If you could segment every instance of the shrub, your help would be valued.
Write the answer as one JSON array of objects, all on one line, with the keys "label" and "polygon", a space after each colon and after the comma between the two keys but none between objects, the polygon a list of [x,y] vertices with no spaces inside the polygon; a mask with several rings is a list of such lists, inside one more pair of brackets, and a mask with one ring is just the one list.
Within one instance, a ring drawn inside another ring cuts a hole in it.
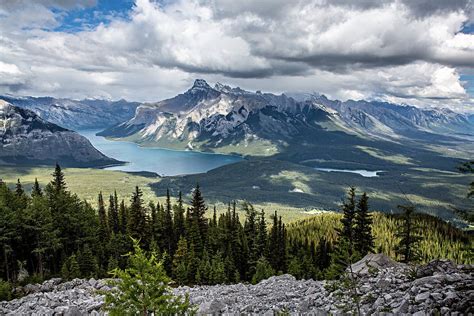
[{"label": "shrub", "polygon": [[163,266],[163,262],[158,260],[154,251],[148,257],[139,246],[138,241],[133,240],[134,246],[134,253],[129,253],[129,267],[124,270],[117,268],[110,272],[115,280],[109,281],[109,283],[114,289],[105,293],[105,301],[104,308],[112,315],[148,315],[152,313],[155,315],[174,315],[193,314],[194,310],[190,304],[187,296],[184,298],[174,296],[171,289],[168,284],[171,280],[166,274]]},{"label": "shrub", "polygon": [[10,283],[6,281],[2,280],[0,280],[0,301],[12,300],[12,287]]}]

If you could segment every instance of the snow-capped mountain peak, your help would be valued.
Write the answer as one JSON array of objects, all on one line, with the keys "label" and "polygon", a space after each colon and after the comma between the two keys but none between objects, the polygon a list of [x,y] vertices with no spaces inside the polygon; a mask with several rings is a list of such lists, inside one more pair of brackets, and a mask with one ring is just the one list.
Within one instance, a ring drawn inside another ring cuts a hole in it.
[{"label": "snow-capped mountain peak", "polygon": [[455,114],[446,117],[443,111],[425,110],[412,107],[408,108],[386,103],[361,101],[333,101],[318,93],[302,94],[288,94],[276,95],[269,93],[254,93],[217,82],[213,88],[204,80],[198,78],[188,91],[173,98],[150,104],[144,104],[138,107],[134,118],[124,123],[104,131],[101,135],[117,137],[134,135],[139,141],[177,148],[203,148],[213,150],[223,146],[232,146],[238,153],[254,142],[258,143],[257,147],[261,146],[262,142],[275,148],[281,144],[291,142],[298,138],[305,138],[322,133],[327,129],[336,130],[349,134],[391,139],[398,139],[404,136],[411,137],[421,130],[436,128],[449,122],[448,126],[455,128],[463,128],[470,122],[463,117]]}]

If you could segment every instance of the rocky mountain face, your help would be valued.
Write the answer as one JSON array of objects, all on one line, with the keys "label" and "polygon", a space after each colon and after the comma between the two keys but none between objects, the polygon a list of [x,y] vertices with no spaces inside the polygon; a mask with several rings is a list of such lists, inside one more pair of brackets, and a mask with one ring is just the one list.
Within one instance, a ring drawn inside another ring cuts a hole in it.
[{"label": "rocky mountain face", "polygon": [[82,100],[60,99],[49,97],[24,97],[0,96],[0,100],[6,101],[16,106],[33,111],[39,116],[45,120],[66,128],[75,130],[91,128],[103,128],[114,125],[132,118],[139,103],[135,102],[129,102],[125,100],[113,101],[89,99]]},{"label": "rocky mountain face", "polygon": [[[385,256],[370,254],[353,266],[354,288],[348,289],[340,286],[338,282],[329,281],[297,280],[292,275],[283,275],[269,278],[255,285],[244,284],[186,287],[179,287],[173,290],[176,295],[189,294],[190,301],[197,306],[199,315],[239,315],[244,314],[273,315],[279,312],[287,312],[292,315],[343,315],[357,310],[354,298],[360,299],[359,309],[362,315],[382,314],[391,315],[469,315],[474,313],[472,302],[474,293],[474,267],[454,264],[448,261],[438,260],[419,267],[415,270],[407,266],[392,261]],[[101,315],[105,314],[101,309],[105,298],[97,292],[110,290],[104,280],[75,280],[63,283],[57,278],[38,285],[28,285],[17,290],[27,296],[7,302],[0,302],[0,313],[4,315],[50,315]]]},{"label": "rocky mountain face", "polygon": [[0,99],[0,162],[7,163],[11,163],[16,165],[23,164],[52,164],[57,162],[65,166],[101,166],[119,163],[117,161],[106,156],[93,147],[89,141],[84,137],[75,132],[46,121],[41,118],[32,111],[16,107]]},{"label": "rocky mountain face", "polygon": [[233,145],[233,152],[245,153],[247,148],[254,144],[258,146],[269,144],[276,149],[272,153],[292,142],[303,138],[311,140],[313,135],[321,135],[328,131],[340,131],[351,135],[370,136],[392,140],[397,140],[404,137],[422,139],[439,132],[474,131],[474,126],[467,116],[447,110],[427,110],[378,102],[352,101],[343,102],[328,100],[325,96],[313,95],[296,95],[292,97],[258,92],[251,92],[217,83],[213,88],[203,80],[198,79],[188,91],[173,98],[150,104],[143,104],[138,107],[134,118],[103,131],[100,135],[118,138],[125,137],[136,142],[167,147],[214,150]]}]

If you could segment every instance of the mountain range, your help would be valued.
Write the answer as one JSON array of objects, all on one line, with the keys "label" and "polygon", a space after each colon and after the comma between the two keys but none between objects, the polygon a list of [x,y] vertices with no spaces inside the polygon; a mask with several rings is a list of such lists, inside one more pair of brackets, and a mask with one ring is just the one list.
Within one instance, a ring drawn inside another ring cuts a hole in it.
[{"label": "mountain range", "polygon": [[0,95],[0,100],[3,100],[15,106],[30,110],[34,112],[43,119],[47,121],[66,128],[75,130],[99,128],[103,128],[120,123],[133,117],[135,113],[135,110],[140,103],[136,102],[129,102],[125,100],[114,101],[93,99],[75,100],[63,98],[43,97],[21,97],[5,95]]},{"label": "mountain range", "polygon": [[[336,101],[315,93],[307,94],[286,93],[279,95],[268,93],[252,92],[218,83],[211,87],[206,81],[198,79],[189,90],[172,98],[154,103],[115,102],[92,100],[77,101],[65,99],[14,97],[17,107],[3,101],[0,160],[15,164],[49,164],[59,161],[78,166],[102,166],[119,162],[102,155],[84,138],[69,129],[104,128],[99,134],[110,138],[132,141],[144,146],[238,154],[247,157],[241,161],[217,168],[203,174],[167,177],[149,186],[158,194],[167,190],[189,192],[197,182],[206,188],[207,197],[214,202],[236,199],[306,208],[337,209],[347,187],[355,186],[372,195],[371,205],[378,210],[393,211],[396,205],[409,201],[425,212],[433,212],[445,218],[452,218],[452,206],[463,207],[467,178],[455,172],[460,163],[472,158],[474,150],[474,116],[454,112],[448,109],[427,109],[374,101]],[[368,178],[346,170],[378,171],[376,177]]]},{"label": "mountain range", "polygon": [[73,131],[64,128],[55,124],[48,122],[41,118],[32,111],[14,106],[4,100],[0,100],[0,163],[19,165],[24,165],[53,164],[57,162],[65,166],[102,166],[120,163],[117,160],[107,157],[92,146],[90,142],[84,137]]},{"label": "mountain range", "polygon": [[99,135],[115,138],[126,138],[144,145],[223,152],[268,156],[285,151],[290,143],[303,138],[308,141],[328,132],[340,132],[366,139],[377,139],[392,142],[399,142],[403,139],[426,141],[448,140],[447,135],[459,137],[463,134],[474,135],[474,125],[471,117],[445,109],[422,109],[411,106],[403,106],[381,102],[356,101],[350,100],[345,102],[330,100],[324,96],[315,94],[276,95],[269,93],[247,91],[218,83],[213,88],[205,80],[197,79],[189,90],[172,98],[155,103],[141,104],[136,110],[135,117],[107,129]]}]

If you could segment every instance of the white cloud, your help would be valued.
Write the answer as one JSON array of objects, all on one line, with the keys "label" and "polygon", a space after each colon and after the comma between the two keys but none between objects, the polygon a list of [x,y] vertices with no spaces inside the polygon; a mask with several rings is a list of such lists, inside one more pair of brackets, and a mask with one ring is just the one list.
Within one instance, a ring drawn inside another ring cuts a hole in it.
[{"label": "white cloud", "polygon": [[[277,0],[250,1],[208,0],[180,0],[158,4],[147,0],[138,0],[126,19],[114,19],[109,23],[74,34],[54,31],[52,28],[60,24],[64,16],[50,8],[75,8],[75,1],[43,0],[38,2],[23,1],[21,8],[8,1],[9,7],[0,5],[0,92],[12,92],[37,95],[46,94],[67,97],[103,96],[117,99],[123,97],[136,100],[155,100],[178,93],[196,77],[242,85],[246,88],[275,91],[317,91],[339,98],[376,98],[425,106],[450,106],[461,110],[472,105],[472,101],[461,84],[459,76],[459,68],[474,69],[474,35],[458,33],[472,15],[468,2],[462,0],[425,2],[368,0],[359,2],[314,0],[281,1]],[[1,73],[2,65],[17,72],[12,77]],[[81,5],[93,5],[95,1],[85,1]]]}]

